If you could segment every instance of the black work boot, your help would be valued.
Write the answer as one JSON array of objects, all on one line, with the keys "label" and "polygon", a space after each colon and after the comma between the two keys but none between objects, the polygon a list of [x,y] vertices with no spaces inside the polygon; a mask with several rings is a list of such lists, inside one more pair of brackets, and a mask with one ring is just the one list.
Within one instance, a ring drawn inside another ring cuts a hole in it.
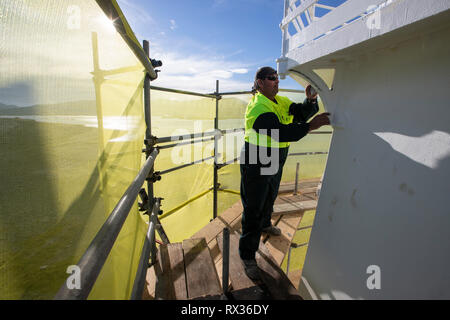
[{"label": "black work boot", "polygon": [[244,263],[244,268],[247,275],[250,279],[255,281],[260,279],[260,270],[255,259],[250,260],[246,260],[242,259],[243,265]]},{"label": "black work boot", "polygon": [[268,227],[262,229],[262,232],[270,235],[277,236],[281,235],[281,230],[277,227],[272,225]]}]

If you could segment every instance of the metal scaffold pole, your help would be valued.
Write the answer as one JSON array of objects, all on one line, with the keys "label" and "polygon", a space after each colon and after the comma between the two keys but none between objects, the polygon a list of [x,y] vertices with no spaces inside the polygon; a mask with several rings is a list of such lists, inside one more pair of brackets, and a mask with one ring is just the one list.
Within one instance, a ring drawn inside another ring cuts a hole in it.
[{"label": "metal scaffold pole", "polygon": [[[146,126],[145,138],[146,150],[146,155],[147,159],[154,147],[155,140],[152,136],[151,115],[151,106],[150,79],[150,75],[146,73],[144,84],[144,110]],[[148,208],[149,212],[151,212],[155,201],[154,196],[153,183],[147,179],[147,183],[148,197],[150,202]],[[169,240],[165,232],[160,223],[158,216],[156,214],[156,228],[161,238],[164,243],[169,243]],[[143,39],[143,48],[146,55],[150,58],[149,41]],[[153,263],[155,260],[155,254],[156,250],[152,250],[152,254],[151,259]],[[149,174],[150,178],[154,173],[153,167]]]},{"label": "metal scaffold pole", "polygon": [[[146,73],[144,84],[144,110],[146,126],[145,138],[146,140],[146,146],[151,140],[151,116],[150,93],[150,76]],[[149,198],[151,202],[150,208],[153,204],[153,184],[147,181],[148,193]],[[149,43],[146,39],[143,42],[143,48],[147,56],[149,56]],[[146,150],[146,155],[147,157],[150,150]],[[154,170],[152,169],[150,173],[150,177],[152,175]],[[152,145],[150,149],[153,147]]]},{"label": "metal scaffold pole", "polygon": [[[217,154],[218,144],[217,136],[215,133],[214,138],[214,170],[213,193],[213,218],[214,220],[217,216],[217,204],[218,198],[217,200],[218,192],[218,152]],[[216,90],[215,92],[216,100],[215,115],[214,128],[217,133],[219,127],[218,120],[218,109],[220,97],[219,94],[219,80],[216,80]]]}]

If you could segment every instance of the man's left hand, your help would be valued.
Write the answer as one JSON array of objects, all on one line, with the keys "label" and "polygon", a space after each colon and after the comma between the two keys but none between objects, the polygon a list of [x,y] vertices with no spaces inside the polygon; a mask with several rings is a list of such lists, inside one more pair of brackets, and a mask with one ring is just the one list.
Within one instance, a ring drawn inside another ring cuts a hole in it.
[{"label": "man's left hand", "polygon": [[[305,90],[307,98],[310,100],[316,99],[317,97],[317,92],[313,89],[311,85],[308,85]],[[313,93],[315,94],[312,94]]]}]

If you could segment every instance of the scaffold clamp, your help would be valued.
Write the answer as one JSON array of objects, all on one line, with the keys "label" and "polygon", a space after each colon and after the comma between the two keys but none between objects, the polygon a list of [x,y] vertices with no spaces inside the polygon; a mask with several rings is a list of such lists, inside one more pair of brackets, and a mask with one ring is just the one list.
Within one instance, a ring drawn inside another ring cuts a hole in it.
[{"label": "scaffold clamp", "polygon": [[139,192],[139,197],[141,198],[142,202],[138,202],[139,210],[140,211],[148,211],[149,207],[149,199],[146,190],[143,188],[141,188]]},{"label": "scaffold clamp", "polygon": [[155,183],[157,181],[161,180],[161,176],[159,171],[154,171],[152,175],[146,178],[147,181]]},{"label": "scaffold clamp", "polygon": [[152,135],[148,138],[144,139],[144,144],[149,148],[153,147],[156,143],[157,139],[157,137]]}]

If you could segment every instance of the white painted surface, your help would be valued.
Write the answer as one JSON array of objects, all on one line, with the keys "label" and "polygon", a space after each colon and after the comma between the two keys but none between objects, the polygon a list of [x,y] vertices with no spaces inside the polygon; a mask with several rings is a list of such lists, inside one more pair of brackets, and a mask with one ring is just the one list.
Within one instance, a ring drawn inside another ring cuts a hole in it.
[{"label": "white painted surface", "polygon": [[[330,67],[331,60],[336,73],[333,91],[327,91],[322,85],[325,106],[340,126],[335,126],[313,229],[302,275],[316,296],[323,299],[450,299],[450,151],[450,21],[448,12],[435,20],[393,32],[380,38],[303,65],[298,65],[294,68],[303,74],[317,67]],[[368,266],[378,266],[380,271],[380,290],[367,288]]]},{"label": "white painted surface", "polygon": [[[311,24],[295,34],[291,35],[287,31],[289,19],[300,10],[290,11],[285,9],[287,16],[281,24],[283,34],[282,43],[282,55],[278,63],[279,74],[283,77],[289,69],[294,68],[299,64],[304,64],[324,56],[363,42],[443,12],[450,8],[450,1],[446,0],[356,0],[348,0],[341,5],[322,17],[316,19]],[[344,22],[361,14],[363,17],[348,24]],[[331,30],[343,24],[344,26],[336,30]],[[323,37],[316,39],[315,38],[325,33]],[[311,2],[303,2],[309,6]],[[304,10],[301,4],[300,11]]]},{"label": "white painted surface", "polygon": [[376,132],[373,133],[391,145],[392,149],[402,154],[410,159],[431,169],[435,169],[439,167],[439,162],[450,156],[450,134],[442,131],[434,131],[419,137],[412,137],[392,132]]}]

